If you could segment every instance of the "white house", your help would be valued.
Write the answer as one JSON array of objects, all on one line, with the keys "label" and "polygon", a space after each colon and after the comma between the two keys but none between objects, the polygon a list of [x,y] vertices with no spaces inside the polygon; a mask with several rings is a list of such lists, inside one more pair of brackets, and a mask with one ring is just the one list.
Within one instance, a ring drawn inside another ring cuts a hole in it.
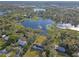
[{"label": "white house", "polygon": [[46,9],[40,8],[34,8],[34,10],[33,8],[34,12],[44,11],[45,13]]},{"label": "white house", "polygon": [[10,37],[6,35],[2,35],[2,38],[7,41],[9,38]]},{"label": "white house", "polygon": [[54,49],[56,49],[60,46],[56,45],[55,44]]},{"label": "white house", "polygon": [[6,35],[2,35],[2,38],[6,37]]}]

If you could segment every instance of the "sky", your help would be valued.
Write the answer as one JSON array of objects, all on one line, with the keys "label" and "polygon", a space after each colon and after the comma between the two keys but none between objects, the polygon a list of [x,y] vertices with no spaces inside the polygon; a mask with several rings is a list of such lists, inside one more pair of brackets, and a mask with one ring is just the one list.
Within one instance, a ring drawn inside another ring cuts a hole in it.
[{"label": "sky", "polygon": [[79,0],[0,0],[1,1],[79,1]]}]

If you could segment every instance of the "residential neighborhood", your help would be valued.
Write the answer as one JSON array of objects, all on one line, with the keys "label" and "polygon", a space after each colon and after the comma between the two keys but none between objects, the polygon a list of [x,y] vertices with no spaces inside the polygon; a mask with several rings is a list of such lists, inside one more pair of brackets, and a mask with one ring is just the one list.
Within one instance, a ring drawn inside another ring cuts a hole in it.
[{"label": "residential neighborhood", "polygon": [[45,1],[47,2],[38,1],[32,2],[34,1],[0,1],[0,57],[79,57],[79,7],[79,2],[72,1],[68,2],[60,1],[62,2],[56,1]]}]

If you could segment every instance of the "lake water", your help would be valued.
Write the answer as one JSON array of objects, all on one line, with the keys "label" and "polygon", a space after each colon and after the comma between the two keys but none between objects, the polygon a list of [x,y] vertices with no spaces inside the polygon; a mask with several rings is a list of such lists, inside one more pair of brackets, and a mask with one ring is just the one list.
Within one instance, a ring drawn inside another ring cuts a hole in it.
[{"label": "lake water", "polygon": [[36,30],[40,29],[45,31],[46,29],[47,31],[47,25],[50,25],[54,22],[50,19],[48,19],[42,20],[44,19],[40,19],[36,21],[34,20],[26,20],[22,22],[22,25],[26,27],[27,28],[31,28],[35,30]]},{"label": "lake water", "polygon": [[[46,32],[47,28],[48,28],[50,27],[46,25],[51,25],[55,22],[50,19],[45,19],[45,20],[41,18],[38,18],[40,19],[36,21],[34,20],[26,20],[22,22],[22,25],[26,27],[27,28],[31,28],[35,30],[41,29],[42,30],[44,31],[42,32]],[[58,22],[57,26],[58,28],[65,29],[69,29],[79,31],[79,25],[76,27],[73,26],[69,23],[65,24],[66,23],[60,24]]]}]

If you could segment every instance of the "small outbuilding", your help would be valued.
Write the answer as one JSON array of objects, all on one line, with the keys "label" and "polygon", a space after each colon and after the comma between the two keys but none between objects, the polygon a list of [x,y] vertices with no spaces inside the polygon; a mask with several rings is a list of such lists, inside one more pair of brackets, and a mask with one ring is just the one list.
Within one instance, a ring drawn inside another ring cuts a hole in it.
[{"label": "small outbuilding", "polygon": [[24,46],[28,43],[24,40],[19,39],[18,42],[19,45],[23,47]]}]

